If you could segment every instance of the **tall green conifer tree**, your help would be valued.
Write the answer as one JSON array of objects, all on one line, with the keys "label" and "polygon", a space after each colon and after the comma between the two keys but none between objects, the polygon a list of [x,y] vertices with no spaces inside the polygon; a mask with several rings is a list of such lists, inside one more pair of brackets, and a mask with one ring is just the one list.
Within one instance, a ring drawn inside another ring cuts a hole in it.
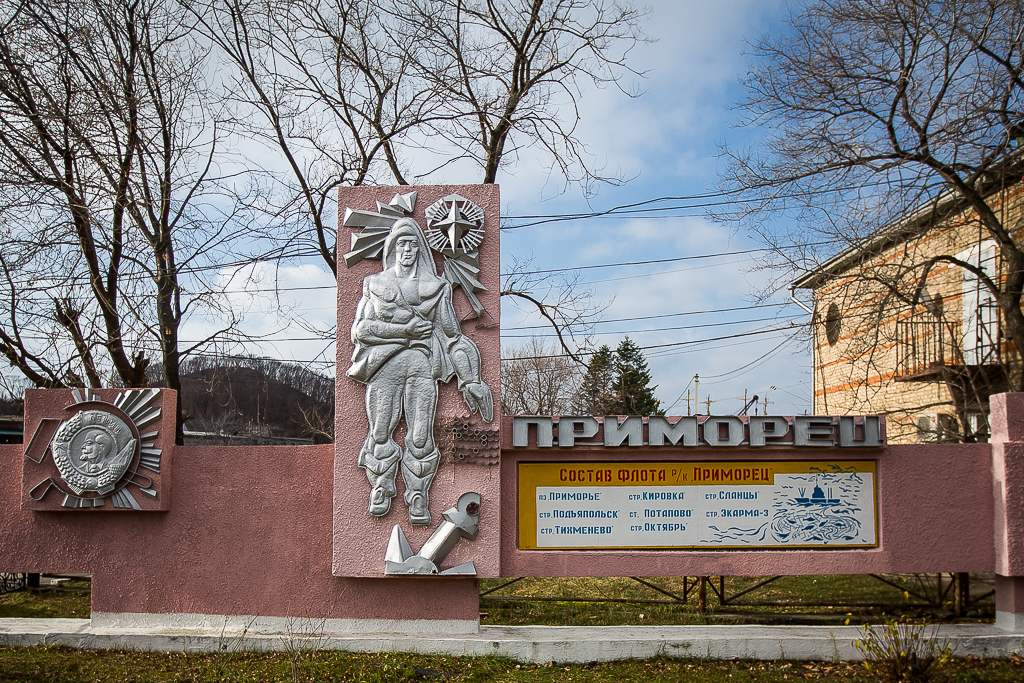
[{"label": "tall green conifer tree", "polygon": [[602,345],[590,360],[583,385],[583,394],[586,412],[591,415],[637,415],[646,416],[663,414],[659,400],[654,397],[655,386],[650,386],[651,375],[642,351],[628,336],[618,346],[614,352],[606,345]]},{"label": "tall green conifer tree", "polygon": [[614,366],[616,377],[617,400],[614,414],[650,416],[663,414],[664,411],[659,408],[660,402],[654,395],[655,386],[650,385],[651,375],[645,358],[641,350],[633,341],[626,337],[618,346],[615,353]]},{"label": "tall green conifer tree", "polygon": [[614,414],[614,410],[618,400],[617,391],[617,376],[615,372],[614,354],[608,345],[602,345],[593,355],[588,365],[587,370],[583,383],[582,395],[586,414],[594,415]]}]

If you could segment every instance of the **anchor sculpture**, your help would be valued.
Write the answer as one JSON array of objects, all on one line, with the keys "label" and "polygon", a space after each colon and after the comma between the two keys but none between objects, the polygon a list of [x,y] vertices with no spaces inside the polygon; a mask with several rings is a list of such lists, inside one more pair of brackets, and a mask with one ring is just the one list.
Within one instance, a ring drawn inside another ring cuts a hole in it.
[{"label": "anchor sculpture", "polygon": [[443,571],[439,570],[438,566],[462,537],[472,541],[477,536],[481,498],[479,493],[469,492],[461,495],[456,505],[442,512],[444,520],[426,541],[419,553],[415,554],[399,524],[394,525],[385,557],[385,575],[464,575],[471,576],[477,574],[474,563],[469,561]]}]

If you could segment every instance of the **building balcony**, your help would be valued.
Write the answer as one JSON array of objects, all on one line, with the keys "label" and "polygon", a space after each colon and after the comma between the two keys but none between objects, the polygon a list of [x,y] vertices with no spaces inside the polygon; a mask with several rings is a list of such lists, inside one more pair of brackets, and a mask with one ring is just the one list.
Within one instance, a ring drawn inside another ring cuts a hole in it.
[{"label": "building balcony", "polygon": [[927,311],[915,312],[910,318],[896,322],[896,356],[895,381],[920,382],[948,381],[953,377],[967,377],[988,383],[997,382],[1004,376],[1003,342],[998,307],[993,303],[985,303],[979,306],[973,320],[950,322]]}]

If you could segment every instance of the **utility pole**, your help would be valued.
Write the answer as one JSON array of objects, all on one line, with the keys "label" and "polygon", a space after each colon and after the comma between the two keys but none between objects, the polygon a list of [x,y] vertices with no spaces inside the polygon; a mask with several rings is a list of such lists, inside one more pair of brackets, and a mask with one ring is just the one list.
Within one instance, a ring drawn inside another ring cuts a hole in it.
[{"label": "utility pole", "polygon": [[699,415],[699,374],[694,374],[694,413]]},{"label": "utility pole", "polygon": [[764,412],[763,414],[767,415],[768,413],[768,406],[770,402],[766,392],[766,395],[763,401],[763,408]]},{"label": "utility pole", "polygon": [[690,395],[690,391],[691,390],[687,389],[686,399],[687,411],[687,415],[690,416],[691,414],[691,407],[690,403],[691,399]]},{"label": "utility pole", "polygon": [[756,394],[748,401],[746,401],[746,389],[745,391],[745,404],[740,414],[744,415],[748,415],[748,409],[753,405],[755,408],[755,415],[756,413],[757,403],[759,398]]},{"label": "utility pole", "polygon": [[706,400],[706,414],[710,416],[710,409],[711,405],[713,402],[709,395],[707,399]]}]

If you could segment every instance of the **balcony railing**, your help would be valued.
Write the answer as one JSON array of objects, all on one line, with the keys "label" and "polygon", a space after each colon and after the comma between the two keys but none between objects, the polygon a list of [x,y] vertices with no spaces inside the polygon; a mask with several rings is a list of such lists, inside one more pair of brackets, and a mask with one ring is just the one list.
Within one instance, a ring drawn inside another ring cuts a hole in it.
[{"label": "balcony railing", "polygon": [[975,319],[966,325],[960,322],[950,323],[927,311],[917,312],[909,318],[896,323],[896,379],[923,379],[941,374],[941,368],[999,365],[1002,361],[1001,348],[1002,339],[999,310],[994,303],[986,302],[979,305]]}]

